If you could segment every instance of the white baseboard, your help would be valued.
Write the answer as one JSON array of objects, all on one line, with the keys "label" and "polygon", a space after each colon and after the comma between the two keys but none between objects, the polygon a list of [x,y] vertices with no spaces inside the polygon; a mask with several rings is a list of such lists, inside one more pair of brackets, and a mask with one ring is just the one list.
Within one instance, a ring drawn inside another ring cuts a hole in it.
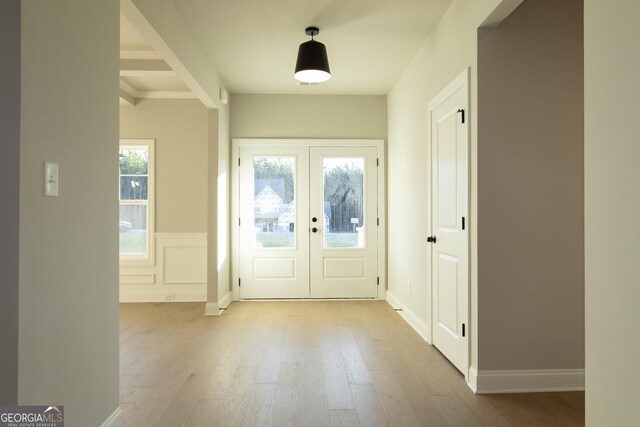
[{"label": "white baseboard", "polygon": [[467,384],[470,389],[475,393],[477,394],[477,371],[475,368],[471,367],[469,369],[469,373],[467,377]]},{"label": "white baseboard", "polygon": [[394,294],[387,290],[386,301],[395,309],[401,309],[401,311],[396,311],[421,337],[428,343],[431,344],[429,337],[429,331],[427,323],[421,319],[411,310],[406,307]]},{"label": "white baseboard", "polygon": [[121,416],[122,416],[122,412],[120,407],[118,407],[101,425],[101,427],[119,427],[122,425],[122,421]]},{"label": "white baseboard", "polygon": [[584,369],[561,369],[539,370],[523,370],[477,371],[474,369],[470,369],[469,376],[469,386],[478,394],[505,393],[546,392],[575,391],[583,391],[585,388],[585,373]]},{"label": "white baseboard", "polygon": [[[158,302],[205,302],[207,299],[206,290],[203,292],[182,292],[178,289],[162,290],[147,292],[129,292],[121,286],[120,291],[120,303],[127,303]],[[167,299],[167,294],[173,294],[173,298]],[[202,286],[204,285],[197,284],[197,286]]]},{"label": "white baseboard", "polygon": [[220,300],[219,298],[218,305],[219,309],[223,309],[227,307],[232,301],[232,294],[229,290]]},{"label": "white baseboard", "polygon": [[212,302],[208,302],[205,307],[205,316],[219,316],[221,313],[218,303]]}]

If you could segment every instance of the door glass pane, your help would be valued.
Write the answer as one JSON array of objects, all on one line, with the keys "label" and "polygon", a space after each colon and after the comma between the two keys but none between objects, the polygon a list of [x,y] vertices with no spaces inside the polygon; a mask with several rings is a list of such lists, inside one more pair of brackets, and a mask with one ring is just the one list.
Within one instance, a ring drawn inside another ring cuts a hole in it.
[{"label": "door glass pane", "polygon": [[325,157],[323,161],[324,179],[324,201],[323,242],[325,248],[365,248],[364,235],[365,228],[364,219],[364,158],[359,157],[347,158]]},{"label": "door glass pane", "polygon": [[147,206],[143,204],[139,205],[120,205],[120,218],[119,222],[120,244],[120,254],[147,254]]},{"label": "door glass pane", "polygon": [[255,236],[254,243],[256,248],[293,248],[295,244],[295,224],[296,220],[295,203],[295,156],[258,156],[253,159],[254,179],[254,232]]}]

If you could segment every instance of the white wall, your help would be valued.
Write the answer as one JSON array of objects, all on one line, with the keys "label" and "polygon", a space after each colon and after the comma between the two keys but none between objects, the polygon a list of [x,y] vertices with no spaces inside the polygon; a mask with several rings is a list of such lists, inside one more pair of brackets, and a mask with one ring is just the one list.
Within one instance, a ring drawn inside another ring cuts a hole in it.
[{"label": "white wall", "polygon": [[[118,168],[118,88],[119,2],[115,0],[48,0],[22,2],[22,37],[20,175],[20,270],[18,403],[23,404],[60,404],[65,406],[66,424],[70,426],[98,426],[119,407],[118,262],[118,207],[117,190]],[[59,164],[59,197],[43,197],[43,163],[46,159]]]},{"label": "white wall", "polygon": [[0,356],[0,405],[14,405],[17,401],[18,369],[18,318],[19,276],[19,232],[20,126],[20,0],[0,1],[0,57],[2,62],[0,69],[0,111],[0,183],[0,198],[2,205],[0,212],[0,286]]},{"label": "white wall", "polygon": [[232,138],[358,138],[387,139],[386,96],[298,95],[267,95],[233,94],[231,102],[230,132]]},{"label": "white wall", "polygon": [[640,228],[638,220],[640,209],[640,170],[638,163],[640,156],[640,145],[638,139],[638,111],[640,63],[640,3],[635,0],[623,0],[613,3],[605,0],[585,0],[585,178],[586,350],[586,421],[588,426],[640,426],[640,363],[640,335],[637,330],[640,323],[640,261]]},{"label": "white wall", "polygon": [[[471,128],[471,199],[470,226],[472,254],[476,252],[477,181],[477,135],[476,131],[477,81],[477,28],[501,2],[497,0],[456,0],[416,54],[388,95],[388,124],[389,130],[388,153],[388,250],[389,296],[404,306],[404,311],[422,333],[426,334],[425,325],[428,319],[431,302],[427,287],[429,251],[425,240],[428,231],[427,188],[429,158],[427,150],[427,103],[465,68],[470,67],[471,81],[470,120]],[[472,309],[471,318],[471,366],[477,366],[476,319],[477,313]],[[476,305],[477,273],[476,259],[472,257],[470,265],[472,273],[471,305]],[[412,281],[412,293],[408,294],[408,280]]]}]

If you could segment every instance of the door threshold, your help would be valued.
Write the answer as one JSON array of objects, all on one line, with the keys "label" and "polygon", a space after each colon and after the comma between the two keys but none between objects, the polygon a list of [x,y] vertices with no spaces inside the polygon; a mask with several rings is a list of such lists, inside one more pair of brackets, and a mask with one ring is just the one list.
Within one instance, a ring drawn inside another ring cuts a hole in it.
[{"label": "door threshold", "polygon": [[283,298],[278,299],[276,298],[246,298],[238,300],[235,300],[235,302],[254,302],[258,301],[263,302],[285,302],[289,301],[304,302],[310,302],[333,301],[374,301],[379,299],[376,297],[354,297],[352,298]]}]

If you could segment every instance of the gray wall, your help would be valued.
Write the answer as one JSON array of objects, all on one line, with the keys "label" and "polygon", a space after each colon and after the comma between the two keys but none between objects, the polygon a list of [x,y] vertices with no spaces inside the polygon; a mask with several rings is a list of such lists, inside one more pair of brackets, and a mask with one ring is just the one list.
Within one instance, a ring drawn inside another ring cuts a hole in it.
[{"label": "gray wall", "polygon": [[497,28],[479,30],[478,39],[478,366],[481,370],[553,369],[584,368],[584,354],[583,105],[583,33],[581,0],[527,0]]},{"label": "gray wall", "polygon": [[614,3],[607,0],[585,0],[585,174],[586,344],[586,426],[640,426],[640,407],[638,400],[640,393],[640,308],[640,224],[640,167],[640,145],[638,135],[638,101],[640,97],[638,78],[640,74],[640,3],[636,0],[621,0]]},{"label": "gray wall", "polygon": [[[18,399],[20,404],[64,404],[67,426],[97,426],[102,424],[119,406],[118,273],[118,180],[119,0],[48,0],[22,2],[22,73],[20,164],[20,227],[19,376]],[[46,159],[59,164],[59,197],[43,197],[43,163]]]},{"label": "gray wall", "polygon": [[20,140],[20,0],[8,0],[0,2],[0,57],[2,61],[0,68],[0,130],[0,198],[2,207],[0,211],[0,297],[0,376],[0,405],[12,405],[17,403],[18,357],[19,238]]},{"label": "gray wall", "polygon": [[370,138],[387,139],[387,110],[386,96],[291,95],[233,95],[230,104],[230,133],[232,138],[245,138],[250,137],[261,138]]}]

